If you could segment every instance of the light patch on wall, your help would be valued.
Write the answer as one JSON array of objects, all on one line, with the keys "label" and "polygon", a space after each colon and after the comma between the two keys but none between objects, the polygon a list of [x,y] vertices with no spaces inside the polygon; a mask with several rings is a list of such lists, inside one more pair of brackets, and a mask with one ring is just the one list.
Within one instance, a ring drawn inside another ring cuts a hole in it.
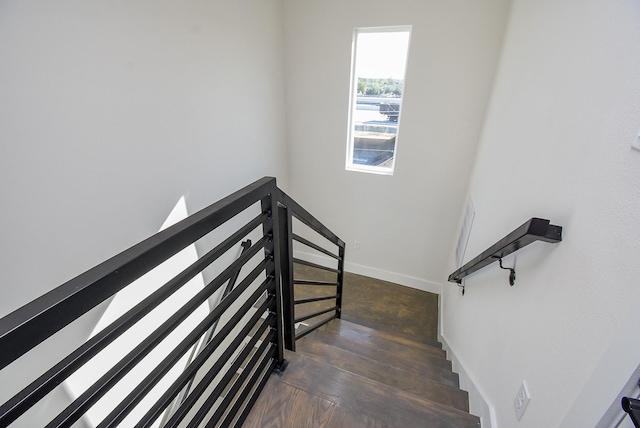
[{"label": "light patch on wall", "polygon": [[462,265],[468,242],[470,236],[474,218],[475,218],[475,210],[472,199],[469,197],[467,204],[464,218],[460,232],[455,254],[456,258],[456,267],[460,268]]},{"label": "light patch on wall", "polygon": [[[204,288],[204,281],[200,273],[191,280],[68,378],[65,386],[74,399],[78,397],[111,368],[114,362],[119,361],[197,293]],[[84,414],[84,421],[91,427],[97,426],[122,399],[162,361],[173,349],[209,312],[206,302],[198,308],[106,394]],[[199,258],[193,243],[116,294],[89,337],[93,337]],[[180,374],[188,363],[189,352],[183,356],[153,389],[132,411],[123,421],[121,426],[133,426],[159,398],[161,394]],[[159,230],[164,230],[188,216],[185,198],[181,197]],[[160,417],[153,426],[160,426]]]}]

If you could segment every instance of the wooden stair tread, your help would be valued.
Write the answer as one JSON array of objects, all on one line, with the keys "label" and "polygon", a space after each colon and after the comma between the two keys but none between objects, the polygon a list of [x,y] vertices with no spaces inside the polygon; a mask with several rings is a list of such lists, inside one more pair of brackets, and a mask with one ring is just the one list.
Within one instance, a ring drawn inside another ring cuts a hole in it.
[{"label": "wooden stair tread", "polygon": [[296,350],[299,354],[344,370],[399,389],[425,399],[452,407],[463,411],[468,412],[468,393],[455,387],[446,385],[430,379],[418,377],[413,373],[350,352],[306,337],[296,342]]},{"label": "wooden stair tread", "polygon": [[441,343],[427,338],[406,334],[394,334],[378,330],[359,324],[341,319],[336,319],[322,328],[349,338],[358,338],[365,341],[374,341],[378,340],[396,343],[421,349],[432,350],[432,348],[436,348],[440,349],[440,353],[444,352]]},{"label": "wooden stair tread", "polygon": [[386,423],[369,415],[365,415],[348,408],[343,407],[329,400],[324,399],[305,391],[282,382],[277,376],[272,376],[267,383],[262,393],[256,402],[243,424],[244,428],[261,428],[265,427],[290,428],[313,427],[342,428],[365,427],[387,427]]},{"label": "wooden stair tread", "polygon": [[287,353],[290,363],[280,381],[292,387],[305,391],[324,400],[330,401],[340,406],[341,410],[336,413],[335,425],[323,425],[332,426],[362,426],[363,418],[374,420],[385,426],[411,427],[416,426],[443,427],[479,427],[479,418],[462,411],[444,405],[420,398],[412,394],[341,369],[299,354]]},{"label": "wooden stair tread", "polygon": [[[277,376],[272,375],[244,422],[242,427],[270,427],[293,428],[312,426],[317,427],[323,427],[336,426],[335,420],[332,422],[337,404],[329,400],[318,397],[300,389],[281,382]],[[337,417],[343,418],[342,412]]]},{"label": "wooden stair tread", "polygon": [[458,375],[451,371],[451,362],[443,358],[430,355],[423,354],[410,349],[406,349],[402,351],[396,349],[390,350],[377,346],[349,339],[319,329],[306,336],[313,339],[371,359],[376,361],[424,376],[450,386],[458,387]]},{"label": "wooden stair tread", "polygon": [[337,331],[333,330],[334,326],[333,322],[341,320],[337,319],[319,328],[326,334],[331,335],[360,343],[366,345],[378,348],[383,348],[387,350],[409,356],[418,355],[423,355],[430,358],[432,357],[446,360],[446,352],[442,349],[416,343],[400,343],[391,341],[373,334],[368,334],[364,335],[347,328],[342,328]]}]

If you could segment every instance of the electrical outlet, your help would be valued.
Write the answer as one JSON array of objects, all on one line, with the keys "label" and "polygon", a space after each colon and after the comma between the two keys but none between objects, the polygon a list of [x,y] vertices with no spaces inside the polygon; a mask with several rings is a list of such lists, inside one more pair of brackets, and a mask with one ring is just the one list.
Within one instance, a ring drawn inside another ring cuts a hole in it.
[{"label": "electrical outlet", "polygon": [[514,401],[514,405],[518,421],[520,421],[528,404],[530,400],[530,396],[524,380]]},{"label": "electrical outlet", "polygon": [[360,241],[355,240],[357,241],[354,242],[354,249],[359,250],[360,248]]}]

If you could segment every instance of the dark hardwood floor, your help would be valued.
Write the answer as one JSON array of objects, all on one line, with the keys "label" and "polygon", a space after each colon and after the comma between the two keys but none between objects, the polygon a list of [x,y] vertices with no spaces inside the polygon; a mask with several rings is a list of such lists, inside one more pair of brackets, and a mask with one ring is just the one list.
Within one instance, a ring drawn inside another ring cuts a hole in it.
[{"label": "dark hardwood floor", "polygon": [[[342,319],[349,321],[381,331],[404,336],[414,341],[426,340],[437,341],[438,315],[438,295],[418,290],[409,287],[346,272],[344,277]],[[307,266],[296,265],[294,271],[294,277],[300,279],[319,279],[329,281],[335,280],[334,274]],[[302,297],[335,294],[335,288],[329,287],[322,289],[312,287],[296,286],[296,294]],[[313,305],[309,304],[303,311],[310,313],[322,307],[322,304]]]},{"label": "dark hardwood floor", "polygon": [[[296,352],[285,353],[290,364],[282,376],[272,375],[243,425],[247,427],[328,427],[333,428],[376,427],[480,427],[480,419],[468,413],[468,394],[458,388],[458,375],[451,371],[451,364],[437,339],[438,302],[437,295],[353,274],[345,274],[342,319],[336,319],[296,341]],[[296,285],[296,299],[336,294],[335,287],[314,287]],[[336,280],[330,277],[323,278],[324,272],[304,266],[295,266],[296,279]],[[313,313],[332,303],[313,302],[296,309],[296,317]]]}]

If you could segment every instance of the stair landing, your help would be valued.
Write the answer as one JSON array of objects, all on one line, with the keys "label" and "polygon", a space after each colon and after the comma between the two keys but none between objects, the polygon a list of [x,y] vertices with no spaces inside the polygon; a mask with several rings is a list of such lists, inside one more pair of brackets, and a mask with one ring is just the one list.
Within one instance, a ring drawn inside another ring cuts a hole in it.
[{"label": "stair landing", "polygon": [[479,418],[469,414],[467,393],[458,389],[457,375],[451,372],[450,364],[437,343],[414,342],[404,337],[393,336],[364,326],[337,319],[296,342],[297,353],[287,352],[289,366],[282,376],[272,375],[243,425],[250,427],[480,427]]}]

